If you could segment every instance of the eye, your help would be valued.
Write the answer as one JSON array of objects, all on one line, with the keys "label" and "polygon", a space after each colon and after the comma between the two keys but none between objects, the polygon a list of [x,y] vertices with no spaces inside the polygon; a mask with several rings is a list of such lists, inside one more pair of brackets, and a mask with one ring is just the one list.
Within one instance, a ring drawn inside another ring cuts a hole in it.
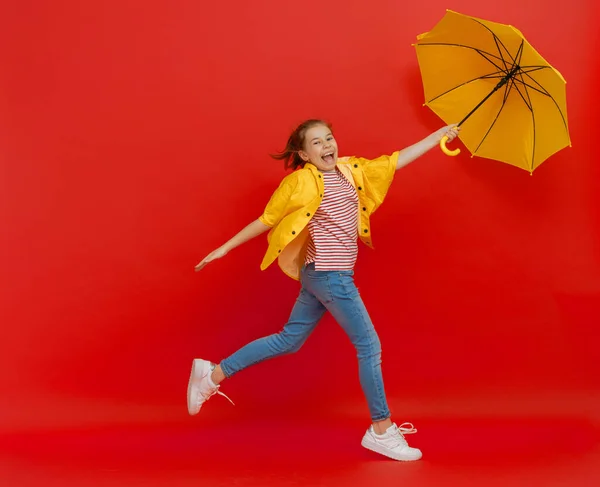
[{"label": "eye", "polygon": [[316,141],[312,144],[315,145],[322,143],[319,141]]},{"label": "eye", "polygon": [[333,137],[331,136],[330,135],[327,139],[327,141],[329,141],[333,140]]}]

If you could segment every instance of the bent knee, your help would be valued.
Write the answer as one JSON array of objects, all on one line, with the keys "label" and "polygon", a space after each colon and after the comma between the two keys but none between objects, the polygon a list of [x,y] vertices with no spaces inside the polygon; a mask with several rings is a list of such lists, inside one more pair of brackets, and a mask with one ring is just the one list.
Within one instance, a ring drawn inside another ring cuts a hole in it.
[{"label": "bent knee", "polygon": [[275,343],[274,343],[278,353],[281,354],[292,354],[298,352],[304,343],[305,340],[299,339],[295,339],[292,337],[283,333],[276,335]]},{"label": "bent knee", "polygon": [[381,354],[381,343],[376,333],[374,332],[367,335],[360,340],[358,340],[355,346],[357,353],[359,359],[366,358],[380,358]]}]

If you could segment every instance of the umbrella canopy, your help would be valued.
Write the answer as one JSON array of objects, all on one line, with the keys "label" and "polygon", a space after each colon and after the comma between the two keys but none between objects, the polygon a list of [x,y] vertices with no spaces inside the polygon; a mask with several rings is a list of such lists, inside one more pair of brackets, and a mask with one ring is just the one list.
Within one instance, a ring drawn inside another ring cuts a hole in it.
[{"label": "umbrella canopy", "polygon": [[[448,124],[460,121],[461,131],[459,136],[472,155],[504,162],[531,172],[549,157],[570,144],[566,105],[566,82],[560,72],[553,67],[529,44],[520,31],[513,27],[472,17],[448,10],[439,23],[429,32],[419,35],[415,46],[423,83],[426,105]],[[441,148],[452,156],[460,151],[446,150],[444,140]]]}]

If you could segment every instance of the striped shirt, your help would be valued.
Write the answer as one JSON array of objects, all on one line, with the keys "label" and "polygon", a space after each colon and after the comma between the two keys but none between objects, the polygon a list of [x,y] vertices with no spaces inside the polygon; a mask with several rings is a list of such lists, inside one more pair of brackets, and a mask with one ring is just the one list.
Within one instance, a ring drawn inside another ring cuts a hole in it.
[{"label": "striped shirt", "polygon": [[356,261],[358,253],[357,239],[358,200],[357,192],[351,183],[337,170],[322,173],[324,180],[324,197],[318,209],[308,224],[310,236],[306,253],[305,264],[314,262],[316,270],[352,270]]}]

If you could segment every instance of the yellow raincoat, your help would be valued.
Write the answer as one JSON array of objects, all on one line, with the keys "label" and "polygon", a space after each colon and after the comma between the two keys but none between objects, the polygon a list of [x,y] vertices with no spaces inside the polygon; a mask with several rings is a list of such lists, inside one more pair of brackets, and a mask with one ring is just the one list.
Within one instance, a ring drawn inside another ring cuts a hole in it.
[{"label": "yellow raincoat", "polygon": [[[259,220],[271,228],[268,235],[268,248],[261,265],[261,271],[270,266],[276,258],[280,267],[284,273],[295,280],[299,280],[309,238],[308,223],[320,205],[324,194],[324,185],[321,172],[312,163],[307,163],[303,168],[295,171],[284,178],[272,196]],[[382,203],[393,180],[399,153],[397,150],[394,154],[382,156],[372,160],[355,157],[339,158],[337,166],[341,172],[357,190],[359,203],[358,233],[360,238],[368,247],[373,248],[370,217]]]}]

